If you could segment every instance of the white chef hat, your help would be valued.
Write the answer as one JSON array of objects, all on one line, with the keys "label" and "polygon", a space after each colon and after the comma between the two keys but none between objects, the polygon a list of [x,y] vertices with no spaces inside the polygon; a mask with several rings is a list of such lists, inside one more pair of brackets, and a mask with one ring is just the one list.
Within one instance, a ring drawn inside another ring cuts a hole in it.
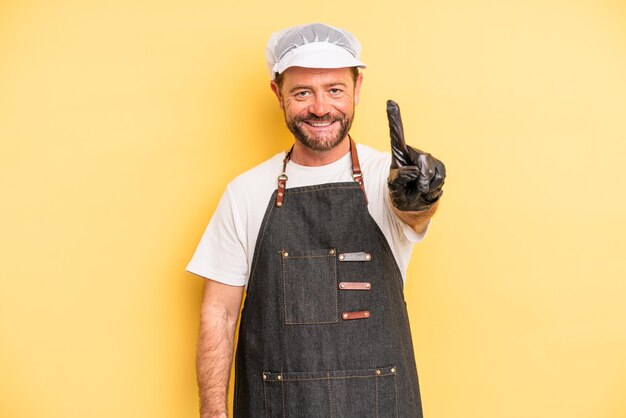
[{"label": "white chef hat", "polygon": [[272,80],[276,73],[280,74],[290,67],[295,66],[310,68],[333,68],[354,67],[365,68],[366,66],[360,61],[361,45],[352,34],[342,29],[319,23],[314,23],[289,28],[273,33],[270,37],[266,50],[266,61]]}]

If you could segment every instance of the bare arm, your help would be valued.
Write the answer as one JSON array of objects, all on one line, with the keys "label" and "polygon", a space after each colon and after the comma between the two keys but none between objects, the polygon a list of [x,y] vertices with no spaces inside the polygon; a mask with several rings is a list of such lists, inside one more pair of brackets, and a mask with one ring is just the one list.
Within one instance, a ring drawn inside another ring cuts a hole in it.
[{"label": "bare arm", "polygon": [[196,362],[200,401],[200,418],[227,418],[227,396],[229,377],[233,356],[235,331],[243,295],[243,287],[226,285],[212,280],[205,280],[204,296],[201,308],[201,317]]}]

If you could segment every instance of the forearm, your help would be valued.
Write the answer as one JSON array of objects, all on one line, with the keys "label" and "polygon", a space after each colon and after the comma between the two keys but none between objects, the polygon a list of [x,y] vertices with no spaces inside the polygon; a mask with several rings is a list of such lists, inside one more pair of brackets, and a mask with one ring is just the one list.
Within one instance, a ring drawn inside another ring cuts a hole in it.
[{"label": "forearm", "polygon": [[227,395],[229,378],[233,355],[235,329],[238,317],[220,306],[209,302],[203,304],[202,311],[200,332],[198,342],[196,362],[200,401],[200,418],[227,418]]},{"label": "forearm", "polygon": [[440,201],[436,201],[430,208],[420,211],[402,211],[398,209],[392,204],[393,212],[401,221],[410,226],[413,230],[419,234],[423,234],[428,226],[430,220],[436,211]]}]

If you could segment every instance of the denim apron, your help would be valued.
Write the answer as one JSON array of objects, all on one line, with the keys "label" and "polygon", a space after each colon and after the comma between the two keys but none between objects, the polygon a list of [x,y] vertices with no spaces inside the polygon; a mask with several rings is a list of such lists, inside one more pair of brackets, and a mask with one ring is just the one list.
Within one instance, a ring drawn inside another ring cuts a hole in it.
[{"label": "denim apron", "polygon": [[290,153],[285,158],[277,190],[272,195],[259,232],[240,326],[236,360],[234,414],[235,418],[270,417],[303,418],[367,418],[371,417],[422,418],[420,394],[400,269],[382,232],[369,213],[355,145],[351,139],[354,182],[333,183],[287,189],[285,169]]}]

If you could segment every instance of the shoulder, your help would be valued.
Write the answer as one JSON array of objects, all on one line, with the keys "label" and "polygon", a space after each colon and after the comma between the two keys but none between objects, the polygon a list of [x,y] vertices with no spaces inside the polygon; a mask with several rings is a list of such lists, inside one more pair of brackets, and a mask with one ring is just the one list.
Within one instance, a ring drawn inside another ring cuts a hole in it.
[{"label": "shoulder", "polygon": [[357,144],[357,148],[359,155],[359,160],[364,176],[366,186],[373,181],[380,193],[384,192],[384,187],[386,187],[386,180],[388,176],[391,158],[389,153],[383,152],[366,145],[361,144]]},{"label": "shoulder", "polygon": [[388,170],[390,162],[390,154],[386,152],[379,151],[367,145],[361,144],[357,144],[357,148],[359,155],[359,160],[363,170],[379,170],[383,169]]},{"label": "shoulder", "polygon": [[257,195],[260,191],[272,190],[275,186],[277,177],[280,175],[282,168],[282,162],[284,157],[284,153],[278,153],[267,160],[248,170],[234,178],[228,185],[228,190],[235,198],[239,198],[252,195]]}]

